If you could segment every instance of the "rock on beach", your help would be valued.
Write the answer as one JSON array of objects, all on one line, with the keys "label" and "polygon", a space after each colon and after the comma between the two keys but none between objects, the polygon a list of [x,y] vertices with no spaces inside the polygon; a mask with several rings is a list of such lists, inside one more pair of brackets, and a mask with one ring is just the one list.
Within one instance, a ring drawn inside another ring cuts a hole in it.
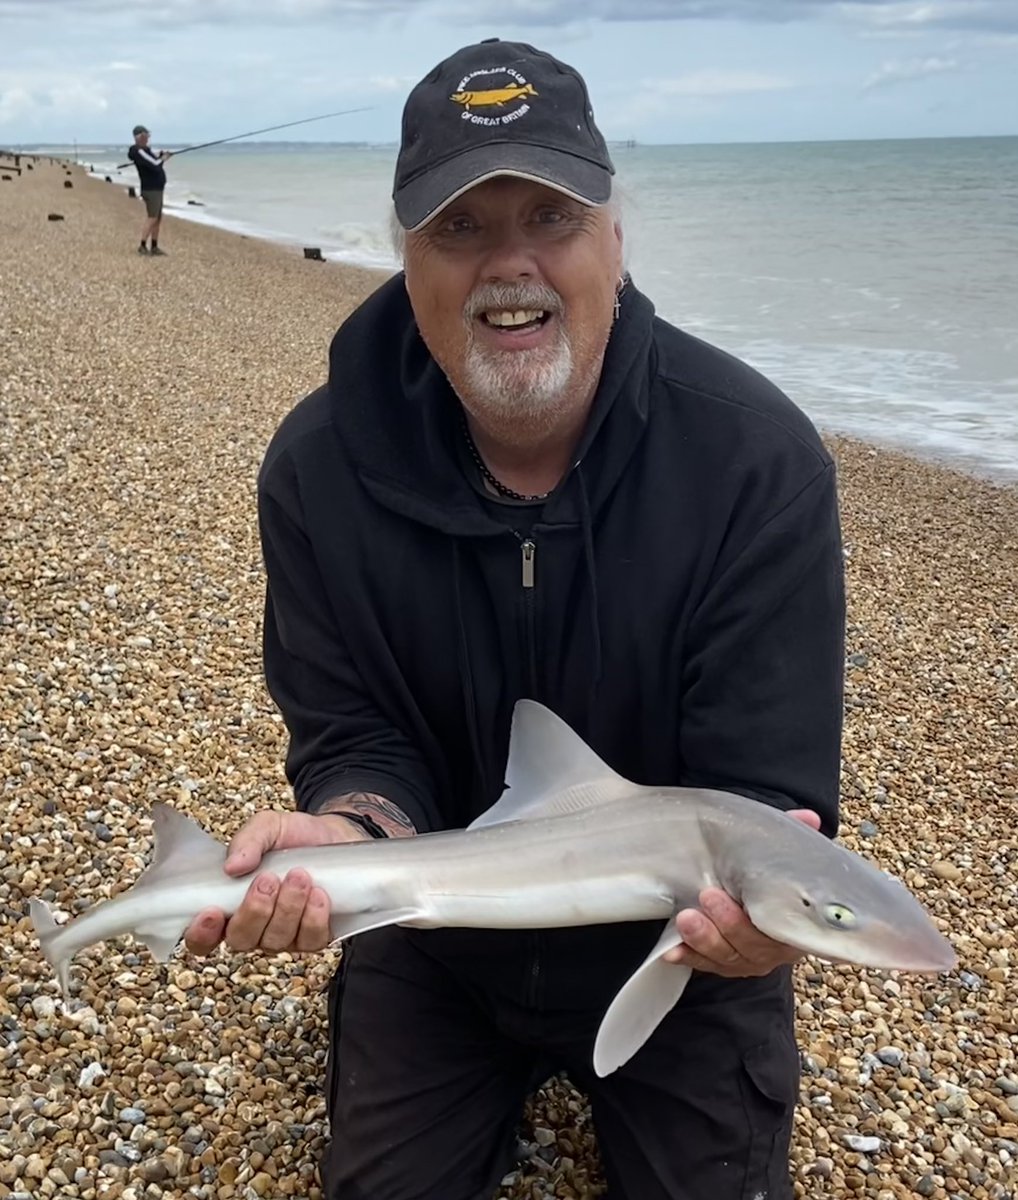
[{"label": "rock on beach", "polygon": [[[141,204],[84,172],[43,163],[9,183],[0,199],[0,635],[0,961],[0,1198],[249,1200],[254,1197],[321,1199],[316,1167],[326,1133],[321,1084],[326,1045],[324,988],[339,956],[227,956],[158,964],[128,939],[82,952],[73,965],[74,997],[66,1012],[27,916],[27,899],[38,894],[69,915],[130,886],[150,847],[149,804],[165,799],[227,839],[255,809],[290,803],[282,769],[285,730],[263,687],[259,649],[263,581],[254,507],[255,474],[272,431],[299,396],[324,381],[329,339],[342,318],[382,277],[166,216],[161,260],[136,255]],[[1015,872],[1018,856],[1018,490],[883,449],[828,437],[840,471],[849,598],[842,834],[846,844],[905,880],[958,947],[959,971],[932,979],[802,961],[797,968],[797,1031],[804,1067],[790,1163],[797,1198],[1013,1200],[1018,1191]],[[499,1200],[588,1200],[605,1192],[587,1097],[556,1075],[528,1101]]]}]

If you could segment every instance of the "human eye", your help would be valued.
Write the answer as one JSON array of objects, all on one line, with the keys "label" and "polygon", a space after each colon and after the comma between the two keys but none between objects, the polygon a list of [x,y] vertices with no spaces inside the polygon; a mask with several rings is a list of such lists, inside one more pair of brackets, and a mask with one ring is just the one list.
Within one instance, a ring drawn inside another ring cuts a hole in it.
[{"label": "human eye", "polygon": [[557,236],[570,234],[581,226],[582,218],[578,208],[566,202],[546,202],[534,210],[531,219],[532,226],[540,232]]},{"label": "human eye", "polygon": [[441,230],[443,234],[456,236],[470,233],[479,228],[478,222],[468,214],[460,212],[452,214],[442,223]]}]

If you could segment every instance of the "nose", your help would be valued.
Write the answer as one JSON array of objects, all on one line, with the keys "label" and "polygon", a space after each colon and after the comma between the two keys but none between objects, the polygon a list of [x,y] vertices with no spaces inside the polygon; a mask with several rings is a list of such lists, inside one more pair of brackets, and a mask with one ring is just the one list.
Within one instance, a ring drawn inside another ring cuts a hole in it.
[{"label": "nose", "polygon": [[516,229],[500,230],[487,247],[481,275],[487,283],[513,282],[533,279],[539,275],[534,247],[522,231]]}]

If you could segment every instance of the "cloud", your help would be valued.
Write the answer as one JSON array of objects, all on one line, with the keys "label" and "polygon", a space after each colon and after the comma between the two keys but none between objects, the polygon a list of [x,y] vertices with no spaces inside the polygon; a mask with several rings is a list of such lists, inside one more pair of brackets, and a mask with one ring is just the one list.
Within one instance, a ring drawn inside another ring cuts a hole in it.
[{"label": "cloud", "polygon": [[795,86],[794,82],[786,78],[758,72],[713,70],[702,70],[670,79],[647,81],[647,90],[663,97],[678,96],[701,98],[784,90]]},{"label": "cloud", "polygon": [[118,7],[116,0],[82,0],[73,7],[68,0],[0,0],[0,18],[9,17],[25,18],[32,17],[49,20],[56,14],[87,16],[94,15],[103,15],[116,11]]},{"label": "cloud", "polygon": [[147,121],[160,118],[179,107],[179,98],[166,96],[147,84],[140,83],[132,72],[117,72],[107,75],[108,68],[70,72],[63,70],[56,75],[47,67],[4,70],[0,83],[0,125],[15,125],[28,130],[41,121],[54,128],[77,129],[82,122],[120,112],[145,113]]},{"label": "cloud", "polygon": [[20,121],[33,110],[35,103],[31,95],[25,88],[15,87],[0,92],[0,125]]},{"label": "cloud", "polygon": [[85,116],[103,114],[110,108],[109,98],[102,86],[85,79],[76,80],[70,79],[55,85],[36,87],[17,85],[0,92],[0,124],[23,123],[41,115],[74,121]]},{"label": "cloud", "polygon": [[370,23],[396,15],[455,20],[474,26],[490,22],[505,27],[562,27],[591,21],[624,22],[734,19],[759,24],[830,18],[883,30],[950,29],[1005,33],[1018,32],[1018,4],[1013,0],[515,0],[511,5],[502,0],[149,0],[144,4],[127,5],[121,0],[0,0],[0,19],[9,16],[46,20],[61,15],[80,21],[89,17],[110,17],[118,23],[141,28],[211,24],[269,25],[326,22],[337,26],[344,21]]},{"label": "cloud", "polygon": [[501,0],[434,0],[437,6],[446,9],[450,16],[476,24],[485,21],[511,22],[517,27],[532,25],[559,26],[592,20],[638,22],[642,21],[731,20],[760,24],[769,24],[830,18],[887,30],[952,28],[1003,32],[1018,31],[1018,4],[1013,0],[517,0],[509,7]]},{"label": "cloud", "polygon": [[607,137],[629,137],[635,128],[661,117],[682,122],[719,116],[725,111],[727,98],[788,90],[799,86],[795,81],[784,77],[760,72],[704,69],[670,78],[647,79],[635,89],[618,89],[614,103],[603,103],[600,124]]},{"label": "cloud", "polygon": [[913,81],[958,71],[960,66],[956,60],[934,57],[893,60],[885,62],[865,80],[863,87],[864,91]]},{"label": "cloud", "polygon": [[1018,6],[1011,0],[878,0],[849,0],[839,6],[847,16],[871,28],[879,30],[925,32],[937,30],[965,30],[973,32],[1018,33]]},{"label": "cloud", "polygon": [[400,13],[407,15],[417,7],[430,7],[434,0],[423,0],[419,6],[412,0],[147,0],[144,5],[127,6],[120,0],[0,0],[0,19],[6,17],[50,19],[61,14],[79,21],[92,17],[115,17],[119,24],[148,28],[159,26],[190,27],[204,24],[285,25],[325,20],[337,23],[342,20],[372,20],[385,15]]}]

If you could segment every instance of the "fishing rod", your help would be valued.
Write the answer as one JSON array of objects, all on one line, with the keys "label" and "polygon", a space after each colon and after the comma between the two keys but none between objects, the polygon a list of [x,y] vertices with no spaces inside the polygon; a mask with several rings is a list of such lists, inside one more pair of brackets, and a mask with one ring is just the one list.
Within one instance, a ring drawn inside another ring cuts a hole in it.
[{"label": "fishing rod", "polygon": [[[274,131],[324,119],[370,110],[372,106],[366,106],[334,112],[252,131],[188,147],[172,152],[174,157],[184,153],[217,145],[267,132]],[[130,167],[132,162],[117,165],[118,170]]]}]

